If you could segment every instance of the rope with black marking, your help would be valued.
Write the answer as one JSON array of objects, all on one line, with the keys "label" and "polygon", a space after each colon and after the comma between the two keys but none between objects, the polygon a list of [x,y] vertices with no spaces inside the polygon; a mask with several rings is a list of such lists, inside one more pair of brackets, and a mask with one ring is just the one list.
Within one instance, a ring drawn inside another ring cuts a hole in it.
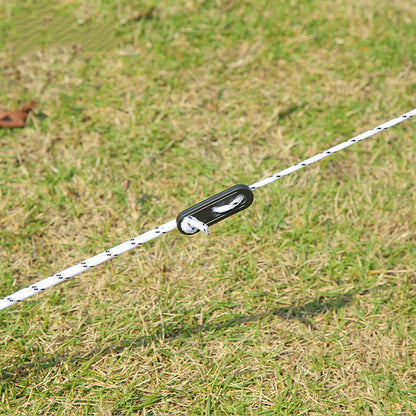
[{"label": "rope with black marking", "polygon": [[312,164],[329,156],[354,144],[370,137],[415,116],[416,114],[416,109],[413,110],[373,128],[350,139],[309,158],[264,179],[251,185],[249,189],[255,190],[303,168]]},{"label": "rope with black marking", "polygon": [[[199,231],[203,231],[208,235],[208,226],[201,220],[191,215],[186,215],[179,223],[176,219],[168,222],[103,252],[29,286],[0,299],[0,310],[4,309],[59,283],[72,278],[77,275],[134,248],[172,231],[178,227],[185,234],[193,234]],[[251,185],[247,188],[252,191],[271,183],[294,172],[319,161],[335,153],[404,121],[416,116],[416,109],[404,114],[337,145]],[[247,194],[241,195],[233,193],[227,193],[222,200],[209,207],[212,223],[233,214],[239,210],[239,204],[246,203],[245,209],[252,201],[247,201]],[[205,212],[209,208],[204,206]],[[240,187],[245,185],[236,185]]]}]

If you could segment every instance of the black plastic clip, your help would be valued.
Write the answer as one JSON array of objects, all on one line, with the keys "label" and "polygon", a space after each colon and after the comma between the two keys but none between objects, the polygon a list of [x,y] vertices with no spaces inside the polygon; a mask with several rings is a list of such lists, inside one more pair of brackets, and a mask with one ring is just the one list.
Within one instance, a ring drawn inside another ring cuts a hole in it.
[{"label": "black plastic clip", "polygon": [[208,226],[216,223],[238,212],[247,208],[252,204],[254,197],[252,190],[246,185],[239,184],[225,190],[181,212],[177,217],[177,226],[180,232],[187,235],[191,235],[197,233],[200,229],[188,225],[190,219],[195,220],[204,226],[202,230],[208,234]]}]

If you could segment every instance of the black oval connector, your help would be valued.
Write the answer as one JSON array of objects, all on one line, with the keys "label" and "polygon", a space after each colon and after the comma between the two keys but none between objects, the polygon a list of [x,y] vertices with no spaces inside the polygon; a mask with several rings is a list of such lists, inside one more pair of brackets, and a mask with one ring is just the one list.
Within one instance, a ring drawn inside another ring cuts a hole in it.
[{"label": "black oval connector", "polygon": [[[187,235],[197,234],[198,230],[191,232],[185,232],[181,225],[183,221],[190,216],[195,218],[205,224],[209,226],[218,222],[234,214],[247,208],[252,204],[254,197],[252,190],[247,185],[239,184],[225,190],[181,212],[176,218],[177,226],[180,232]],[[220,212],[222,207],[227,207],[226,212]],[[234,201],[237,201],[235,207],[230,207]]]}]

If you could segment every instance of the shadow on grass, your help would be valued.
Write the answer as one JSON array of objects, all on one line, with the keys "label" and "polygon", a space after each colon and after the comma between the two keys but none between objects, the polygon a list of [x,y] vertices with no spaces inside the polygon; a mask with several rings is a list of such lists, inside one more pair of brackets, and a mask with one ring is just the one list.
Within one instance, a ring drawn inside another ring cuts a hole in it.
[{"label": "shadow on grass", "polygon": [[320,296],[309,302],[299,306],[282,307],[275,310],[272,313],[284,319],[293,320],[297,320],[312,328],[313,330],[313,318],[318,315],[328,312],[332,310],[336,310],[352,302],[356,291],[350,291],[350,292],[333,297],[327,298]]},{"label": "shadow on grass", "polygon": [[64,364],[79,365],[94,358],[98,360],[109,353],[113,354],[127,349],[143,347],[155,342],[173,342],[180,339],[194,337],[202,333],[213,333],[218,332],[275,316],[288,320],[296,320],[313,329],[313,318],[321,314],[336,310],[353,302],[355,295],[369,293],[388,285],[382,285],[375,288],[363,290],[356,290],[330,297],[324,297],[320,296],[304,304],[281,307],[258,314],[254,314],[247,316],[238,316],[228,317],[221,322],[198,325],[190,328],[182,327],[169,328],[169,327],[160,328],[152,335],[126,339],[114,345],[101,348],[92,349],[87,353],[51,355],[47,356],[40,350],[31,357],[18,357],[5,368],[0,369],[1,381],[14,381],[25,378],[33,371],[41,371],[60,366]]}]

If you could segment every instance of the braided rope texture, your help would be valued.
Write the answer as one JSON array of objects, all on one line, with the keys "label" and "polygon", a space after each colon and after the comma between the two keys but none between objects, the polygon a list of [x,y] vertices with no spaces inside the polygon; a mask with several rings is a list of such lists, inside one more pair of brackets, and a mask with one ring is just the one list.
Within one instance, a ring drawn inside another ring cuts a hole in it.
[{"label": "braided rope texture", "polygon": [[92,257],[84,261],[46,278],[38,282],[16,292],[0,300],[0,310],[4,309],[44,290],[71,278],[106,261],[110,260],[119,255],[167,233],[176,228],[176,221],[173,220],[142,234],[114,247]]},{"label": "braided rope texture", "polygon": [[250,185],[250,189],[253,190],[260,188],[294,172],[312,164],[329,156],[354,144],[370,137],[397,124],[407,120],[416,115],[416,109],[414,109],[400,116],[390,120],[372,129],[358,135],[350,139],[324,151],[281,171],[274,174],[260,181]]},{"label": "braided rope texture", "polygon": [[[138,246],[170,232],[176,228],[176,220],[172,220],[153,229],[105,251],[66,269],[5,297],[0,300],[0,311],[44,290],[62,282],[115,257]],[[416,115],[416,108],[404,114],[356,136],[292,166],[274,174],[249,186],[251,190],[257,189],[273,182],[327,157],[356,143],[366,139],[382,131],[411,118]],[[229,209],[228,206],[223,209]]]}]

